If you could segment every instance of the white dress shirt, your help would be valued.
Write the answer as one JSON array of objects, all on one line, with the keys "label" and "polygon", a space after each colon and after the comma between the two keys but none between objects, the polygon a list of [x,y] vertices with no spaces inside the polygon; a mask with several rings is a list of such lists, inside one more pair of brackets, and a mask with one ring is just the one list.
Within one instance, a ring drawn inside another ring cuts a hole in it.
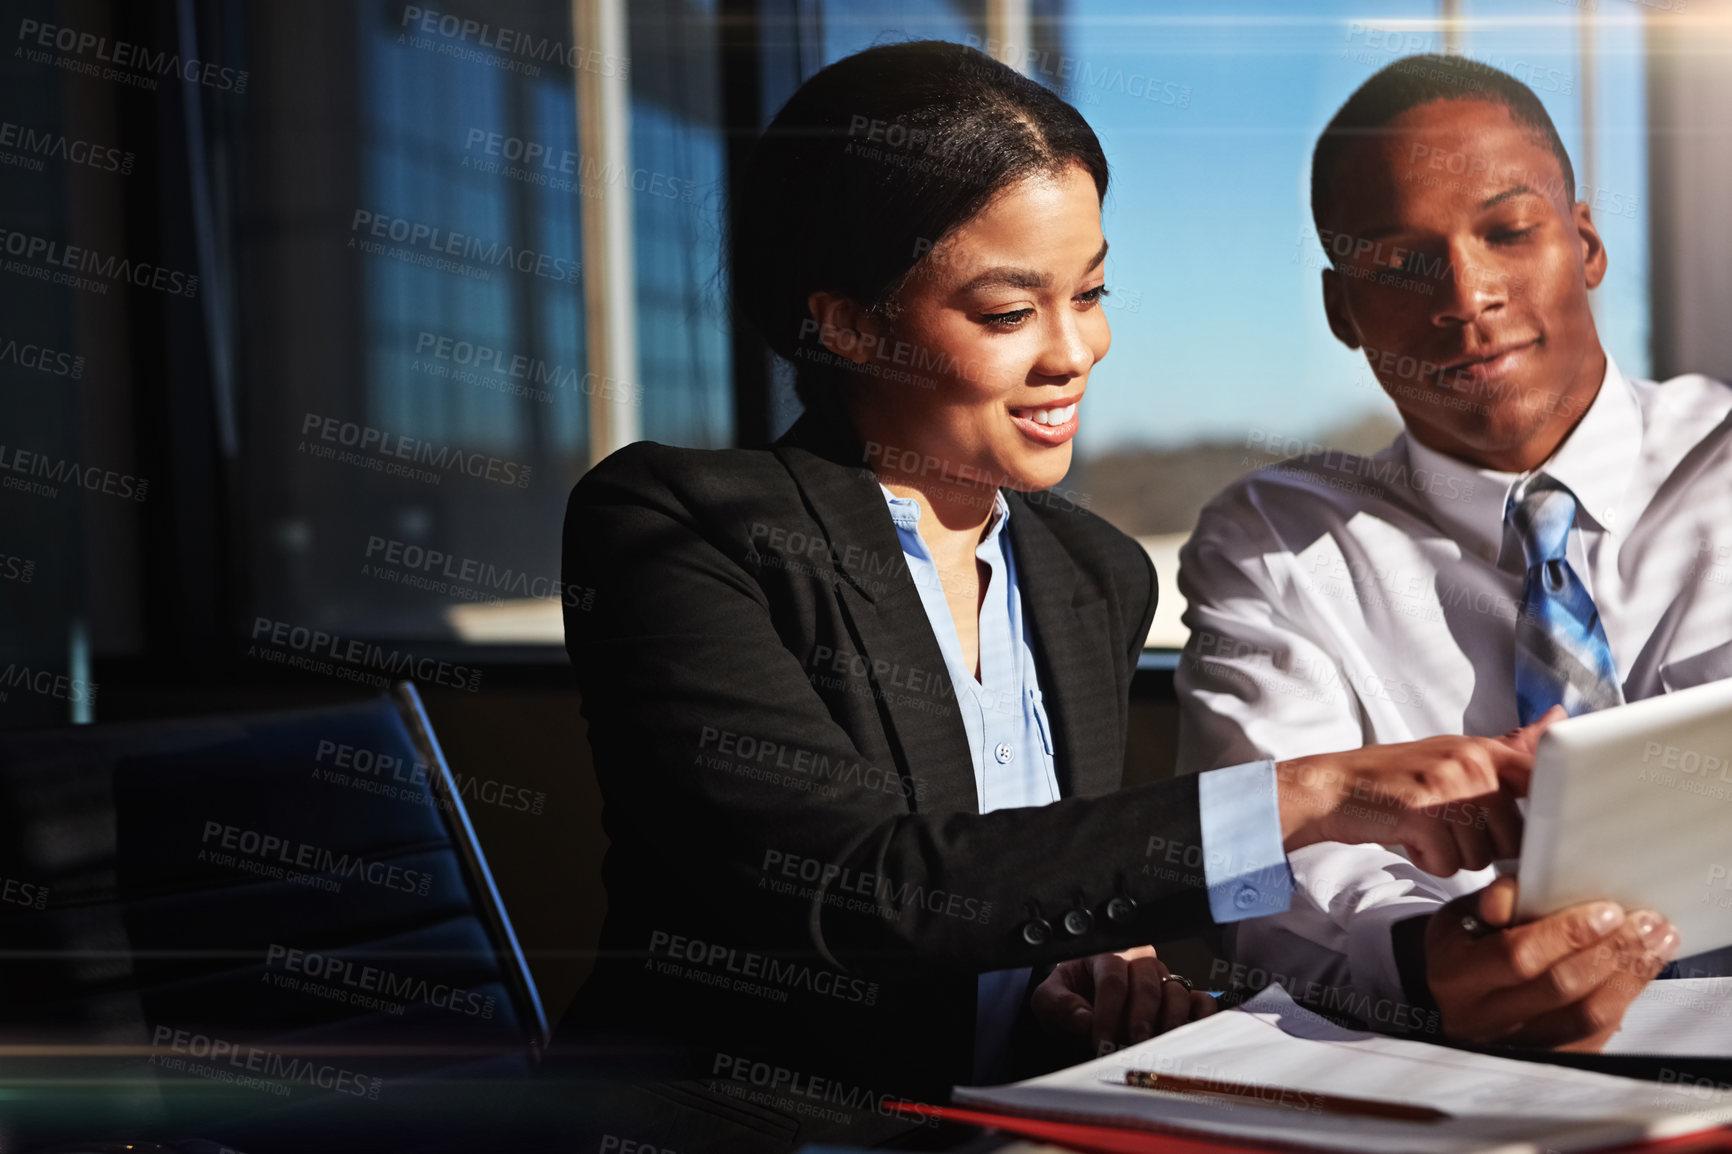
[{"label": "white dress shirt", "polygon": [[[1447,734],[1496,735],[1517,727],[1513,638],[1525,580],[1520,542],[1504,525],[1505,498],[1521,475],[1478,468],[1426,448],[1405,432],[1373,458],[1323,451],[1255,471],[1210,502],[1182,553],[1179,579],[1191,635],[1175,677],[1182,708],[1179,769],[1192,772],[1268,757],[1278,759]],[[1697,375],[1660,383],[1626,380],[1609,358],[1601,387],[1584,418],[1541,469],[1568,487],[1579,501],[1567,557],[1594,600],[1628,701],[1732,675],[1732,387]],[[1347,993],[1353,1013],[1386,1025],[1402,1011],[1404,999],[1391,945],[1390,925],[1490,883],[1491,869],[1434,879],[1389,849],[1326,842],[1289,855],[1297,886],[1288,912],[1229,926],[1226,943],[1238,977]],[[1253,433],[1251,445],[1281,440]]]}]

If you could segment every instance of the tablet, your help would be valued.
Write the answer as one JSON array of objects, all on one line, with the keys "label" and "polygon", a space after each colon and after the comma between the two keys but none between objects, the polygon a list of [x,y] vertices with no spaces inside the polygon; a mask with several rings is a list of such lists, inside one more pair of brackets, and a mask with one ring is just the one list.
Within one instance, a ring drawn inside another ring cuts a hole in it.
[{"label": "tablet", "polygon": [[1583,901],[1610,898],[1628,909],[1653,908],[1673,922],[1681,937],[1679,958],[1732,945],[1732,678],[1564,720],[1552,725],[1538,743],[1519,869],[1518,919],[1538,918]]}]

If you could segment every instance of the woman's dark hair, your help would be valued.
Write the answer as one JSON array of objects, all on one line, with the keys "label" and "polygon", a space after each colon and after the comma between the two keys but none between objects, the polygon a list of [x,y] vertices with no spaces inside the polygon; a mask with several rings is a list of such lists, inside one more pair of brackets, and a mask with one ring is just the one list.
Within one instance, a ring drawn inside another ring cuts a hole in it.
[{"label": "woman's dark hair", "polygon": [[1051,91],[973,48],[938,40],[876,46],[831,64],[807,80],[773,119],[751,153],[733,197],[731,291],[737,313],[796,368],[796,391],[807,408],[835,399],[841,371],[817,341],[806,298],[819,289],[844,296],[891,319],[896,314],[895,292],[928,249],[981,211],[996,194],[1025,177],[1082,164],[1103,199],[1108,185],[1108,165],[1095,134],[1079,113]]}]

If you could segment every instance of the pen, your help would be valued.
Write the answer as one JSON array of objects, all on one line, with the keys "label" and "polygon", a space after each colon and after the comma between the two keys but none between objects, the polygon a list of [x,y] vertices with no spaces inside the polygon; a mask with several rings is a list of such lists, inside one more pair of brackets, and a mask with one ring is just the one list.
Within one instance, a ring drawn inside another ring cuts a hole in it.
[{"label": "pen", "polygon": [[1133,1069],[1125,1071],[1125,1085],[1178,1093],[1190,1093],[1225,1097],[1267,1107],[1282,1107],[1336,1114],[1365,1116],[1407,1121],[1432,1122],[1450,1118],[1446,1112],[1429,1107],[1394,1102],[1355,1098],[1287,1088],[1221,1081],[1216,1079],[1183,1077]]}]

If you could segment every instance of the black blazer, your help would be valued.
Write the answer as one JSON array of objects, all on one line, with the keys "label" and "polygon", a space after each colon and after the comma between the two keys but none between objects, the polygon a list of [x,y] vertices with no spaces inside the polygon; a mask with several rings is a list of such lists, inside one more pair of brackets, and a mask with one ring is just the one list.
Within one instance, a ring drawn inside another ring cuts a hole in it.
[{"label": "black blazer", "polygon": [[1154,569],[1139,545],[1091,513],[1045,494],[1007,492],[1011,541],[1053,735],[1061,801],[979,815],[971,759],[945,664],[862,445],[845,421],[808,413],[770,450],[697,451],[637,442],[599,463],[573,489],[565,525],[566,641],[580,686],[611,845],[604,869],[610,904],[596,970],[567,1016],[563,1039],[611,1039],[685,1054],[699,1076],[735,1075],[737,1059],[760,1059],[804,1082],[828,1078],[859,1093],[945,1101],[950,1085],[970,1082],[977,972],[1059,961],[1196,932],[1211,924],[1201,871],[1174,870],[1168,846],[1201,847],[1194,776],[1121,791],[1130,680],[1157,601]]}]

